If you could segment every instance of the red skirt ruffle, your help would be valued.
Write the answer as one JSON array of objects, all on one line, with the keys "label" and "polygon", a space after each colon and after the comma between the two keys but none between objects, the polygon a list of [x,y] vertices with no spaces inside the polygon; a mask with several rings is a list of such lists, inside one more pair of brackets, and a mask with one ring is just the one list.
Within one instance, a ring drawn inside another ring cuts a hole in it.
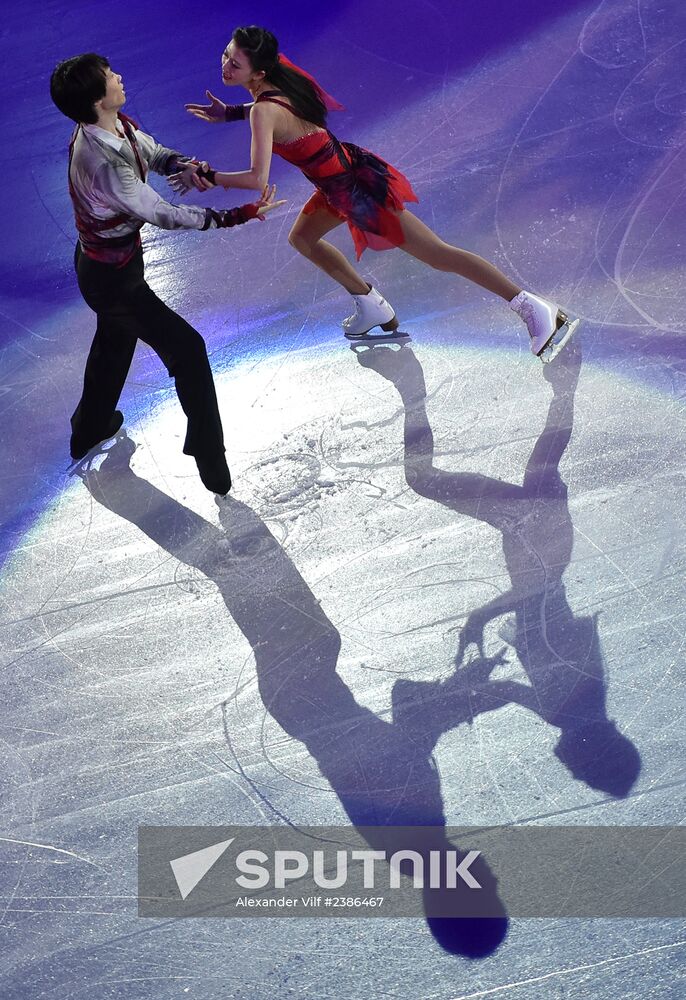
[{"label": "red skirt ruffle", "polygon": [[382,250],[403,245],[404,239],[399,218],[406,202],[418,202],[417,197],[408,179],[399,171],[369,151],[350,143],[340,143],[350,163],[350,170],[327,177],[307,176],[318,189],[303,207],[304,214],[311,214],[320,209],[326,210],[348,224],[353,240],[358,261],[365,249]]}]

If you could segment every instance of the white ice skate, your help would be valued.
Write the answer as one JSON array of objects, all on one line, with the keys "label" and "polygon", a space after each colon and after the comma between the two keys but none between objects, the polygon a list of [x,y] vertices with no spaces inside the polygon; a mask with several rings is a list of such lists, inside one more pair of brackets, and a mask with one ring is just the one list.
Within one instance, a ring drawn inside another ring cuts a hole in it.
[{"label": "white ice skate", "polygon": [[355,313],[343,320],[342,324],[344,333],[347,338],[354,339],[364,337],[374,328],[378,326],[387,333],[397,330],[398,322],[392,307],[375,288],[370,285],[368,293],[352,296],[355,304]]},{"label": "white ice skate", "polygon": [[531,352],[540,358],[542,362],[548,363],[556,357],[579,326],[579,318],[570,319],[556,304],[528,291],[522,291],[509,302],[511,309],[516,312],[526,324],[529,332]]}]

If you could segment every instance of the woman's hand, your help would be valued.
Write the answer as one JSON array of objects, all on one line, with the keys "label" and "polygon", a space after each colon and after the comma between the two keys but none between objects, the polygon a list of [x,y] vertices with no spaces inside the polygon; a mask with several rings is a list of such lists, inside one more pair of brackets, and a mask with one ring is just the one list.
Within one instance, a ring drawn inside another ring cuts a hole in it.
[{"label": "woman's hand", "polygon": [[192,104],[186,104],[185,109],[196,117],[204,121],[215,123],[224,123],[226,120],[226,104],[216,97],[208,90],[206,90],[206,96],[212,102],[208,105]]},{"label": "woman's hand", "polygon": [[257,216],[263,221],[266,213],[286,203],[285,199],[275,201],[276,185],[270,187],[267,183],[264,188],[258,203]]},{"label": "woman's hand", "polygon": [[205,178],[198,175],[199,170],[209,170],[209,164],[205,161],[200,162],[193,159],[180,171],[169,176],[168,181],[173,190],[183,196],[190,191],[194,189],[203,192],[215,186]]}]

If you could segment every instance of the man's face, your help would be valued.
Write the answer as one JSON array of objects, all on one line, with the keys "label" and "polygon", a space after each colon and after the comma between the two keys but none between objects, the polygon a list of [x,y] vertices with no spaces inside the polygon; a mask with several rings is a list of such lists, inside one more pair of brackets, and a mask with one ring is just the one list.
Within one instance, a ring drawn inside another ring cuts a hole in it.
[{"label": "man's face", "polygon": [[121,76],[113,71],[110,67],[105,68],[106,90],[104,97],[95,103],[96,112],[99,108],[104,111],[117,111],[122,107],[125,102],[125,93]]}]

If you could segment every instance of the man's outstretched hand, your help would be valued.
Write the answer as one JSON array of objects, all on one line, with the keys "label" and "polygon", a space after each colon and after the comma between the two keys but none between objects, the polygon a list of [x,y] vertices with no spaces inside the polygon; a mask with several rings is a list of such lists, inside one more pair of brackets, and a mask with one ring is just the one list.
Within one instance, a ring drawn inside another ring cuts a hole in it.
[{"label": "man's outstretched hand", "polygon": [[274,200],[276,191],[276,184],[270,187],[267,183],[264,188],[258,203],[258,207],[257,214],[259,219],[263,220],[266,213],[286,203],[286,199],[278,200]]},{"label": "man's outstretched hand", "polygon": [[194,189],[203,192],[216,186],[205,177],[199,176],[198,171],[201,170],[207,171],[210,165],[204,161],[191,160],[182,170],[168,176],[167,180],[174,191],[182,196]]}]

